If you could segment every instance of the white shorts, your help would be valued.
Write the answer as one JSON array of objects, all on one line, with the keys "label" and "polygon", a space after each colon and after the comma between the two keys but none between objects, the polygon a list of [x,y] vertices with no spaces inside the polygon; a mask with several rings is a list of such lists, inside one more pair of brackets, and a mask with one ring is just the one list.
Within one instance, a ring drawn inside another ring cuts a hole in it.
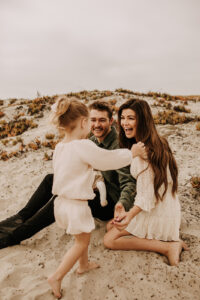
[{"label": "white shorts", "polygon": [[55,199],[54,204],[54,214],[56,222],[58,226],[64,229],[66,229],[66,233],[74,235],[75,234],[79,234],[84,232],[88,233],[92,231],[95,227],[95,224],[94,219],[92,215],[90,207],[88,205],[88,201],[84,200],[74,200],[64,198],[59,196]]}]

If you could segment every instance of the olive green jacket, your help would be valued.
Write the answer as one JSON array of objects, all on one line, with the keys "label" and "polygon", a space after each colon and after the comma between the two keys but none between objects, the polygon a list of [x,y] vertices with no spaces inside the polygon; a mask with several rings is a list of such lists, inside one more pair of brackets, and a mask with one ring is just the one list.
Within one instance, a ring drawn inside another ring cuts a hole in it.
[{"label": "olive green jacket", "polygon": [[[124,207],[127,212],[133,205],[136,192],[136,180],[131,176],[130,171],[130,166],[128,166],[117,170],[103,171],[102,172],[105,181],[107,193],[115,203],[120,202]],[[109,133],[101,143],[100,144],[97,139],[93,134],[93,136],[89,138],[99,146],[99,147],[110,150],[118,149],[119,148],[118,137],[116,130],[113,126],[111,130]]]}]

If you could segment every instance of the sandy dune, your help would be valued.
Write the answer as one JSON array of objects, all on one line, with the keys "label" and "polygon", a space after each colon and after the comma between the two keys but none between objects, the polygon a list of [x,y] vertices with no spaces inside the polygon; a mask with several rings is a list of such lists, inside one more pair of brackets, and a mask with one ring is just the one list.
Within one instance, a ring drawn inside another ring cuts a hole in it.
[{"label": "sandy dune", "polygon": [[[102,300],[107,299],[130,300],[157,299],[161,300],[172,299],[185,299],[200,300],[200,195],[191,187],[190,180],[191,176],[199,176],[200,157],[199,153],[200,141],[200,131],[195,130],[196,122],[186,124],[170,125],[158,125],[160,133],[167,136],[178,163],[179,169],[179,191],[182,213],[181,236],[189,246],[190,250],[182,253],[181,261],[178,267],[170,267],[165,257],[155,253],[128,251],[110,251],[104,248],[102,241],[105,230],[105,222],[96,221],[96,228],[93,233],[90,248],[90,256],[101,264],[101,268],[78,277],[74,272],[76,265],[65,278],[63,282],[63,299],[72,300]],[[64,231],[53,224],[19,245],[0,250],[0,300],[50,300],[54,298],[46,281],[47,276],[56,268],[66,250],[72,245],[73,238],[64,234]],[[24,154],[19,158],[15,157],[5,161],[0,160],[0,220],[12,215],[25,205],[30,196],[46,174],[52,172],[51,161],[43,161],[44,153],[52,151],[42,148],[36,151],[32,150]],[[26,131],[21,135],[26,143],[37,137],[43,139],[47,132],[53,132],[53,128],[47,127],[48,110],[46,111],[43,118],[37,120],[39,127]],[[200,114],[200,102],[189,102],[188,107],[192,109],[192,114]],[[11,116],[16,106],[8,107],[4,104],[1,109]],[[9,150],[14,147],[1,145],[1,149]],[[152,103],[152,99],[146,98]]]}]

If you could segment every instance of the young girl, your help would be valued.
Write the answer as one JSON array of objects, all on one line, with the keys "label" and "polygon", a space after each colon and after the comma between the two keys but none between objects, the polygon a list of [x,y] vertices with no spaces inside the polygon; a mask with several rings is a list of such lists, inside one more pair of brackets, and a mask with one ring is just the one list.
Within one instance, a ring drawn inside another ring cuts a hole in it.
[{"label": "young girl", "polygon": [[[54,212],[56,221],[59,227],[66,229],[67,234],[74,234],[75,241],[74,245],[68,250],[59,266],[53,275],[48,278],[48,282],[52,288],[54,294],[57,298],[61,298],[61,282],[66,273],[70,270],[77,261],[79,261],[79,267],[77,271],[80,274],[100,266],[94,262],[88,262],[88,247],[90,239],[90,233],[95,227],[94,220],[87,200],[92,200],[95,196],[92,188],[95,174],[93,168],[106,171],[112,169],[117,169],[131,164],[132,155],[131,151],[127,149],[109,150],[102,149],[95,145],[92,141],[85,139],[90,131],[89,114],[87,107],[82,103],[73,98],[68,98],[64,96],[59,98],[53,108],[52,122],[59,129],[63,129],[65,136],[63,141],[57,144],[54,152],[53,159],[54,179],[53,184],[52,193],[57,196],[54,203]],[[137,150],[135,147],[135,153],[137,156]]]},{"label": "young girl", "polygon": [[[139,157],[135,157],[132,161],[131,166],[131,175],[137,179],[137,193],[133,207],[128,213],[124,212],[123,216],[116,216],[113,222],[114,226],[105,236],[104,241],[105,246],[112,249],[131,250],[140,250],[155,251],[167,256],[169,261],[170,265],[178,265],[181,250],[187,246],[179,238],[179,230],[181,217],[179,200],[177,194],[177,188],[178,184],[177,180],[178,172],[177,166],[171,150],[166,139],[160,137],[155,126],[149,105],[144,100],[132,100],[128,101],[121,106],[118,113],[120,146],[126,148],[131,148],[132,144],[136,143],[139,141],[144,142],[147,153],[146,161]],[[132,235],[132,238],[124,238],[128,235]]]}]

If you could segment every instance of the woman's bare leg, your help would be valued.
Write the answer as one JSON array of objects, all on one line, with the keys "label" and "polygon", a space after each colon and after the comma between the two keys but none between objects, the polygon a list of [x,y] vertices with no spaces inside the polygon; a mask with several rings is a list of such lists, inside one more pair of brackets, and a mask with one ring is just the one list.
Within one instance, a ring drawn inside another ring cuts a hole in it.
[{"label": "woman's bare leg", "polygon": [[111,220],[107,222],[106,226],[106,230],[109,231],[113,228],[114,228],[114,225],[112,224],[113,220],[112,218]]},{"label": "woman's bare leg", "polygon": [[[173,242],[166,242],[153,239],[152,240],[148,239],[140,238],[133,236],[128,232],[126,230],[120,231],[115,228],[113,228],[109,231],[108,231],[104,237],[104,244],[107,248],[115,250],[139,250],[156,252],[166,256],[168,258],[170,265],[178,265],[180,256],[182,249],[188,250],[186,245],[183,241]],[[128,238],[123,237],[125,236],[130,236],[132,237]]]},{"label": "woman's bare leg", "polygon": [[53,275],[48,278],[48,282],[52,288],[54,294],[56,298],[61,298],[61,283],[63,278],[70,270],[76,262],[82,255],[82,254],[88,250],[88,247],[90,239],[90,233],[82,233],[78,235],[75,235],[75,242],[73,246],[68,250],[63,259],[61,263]]}]

